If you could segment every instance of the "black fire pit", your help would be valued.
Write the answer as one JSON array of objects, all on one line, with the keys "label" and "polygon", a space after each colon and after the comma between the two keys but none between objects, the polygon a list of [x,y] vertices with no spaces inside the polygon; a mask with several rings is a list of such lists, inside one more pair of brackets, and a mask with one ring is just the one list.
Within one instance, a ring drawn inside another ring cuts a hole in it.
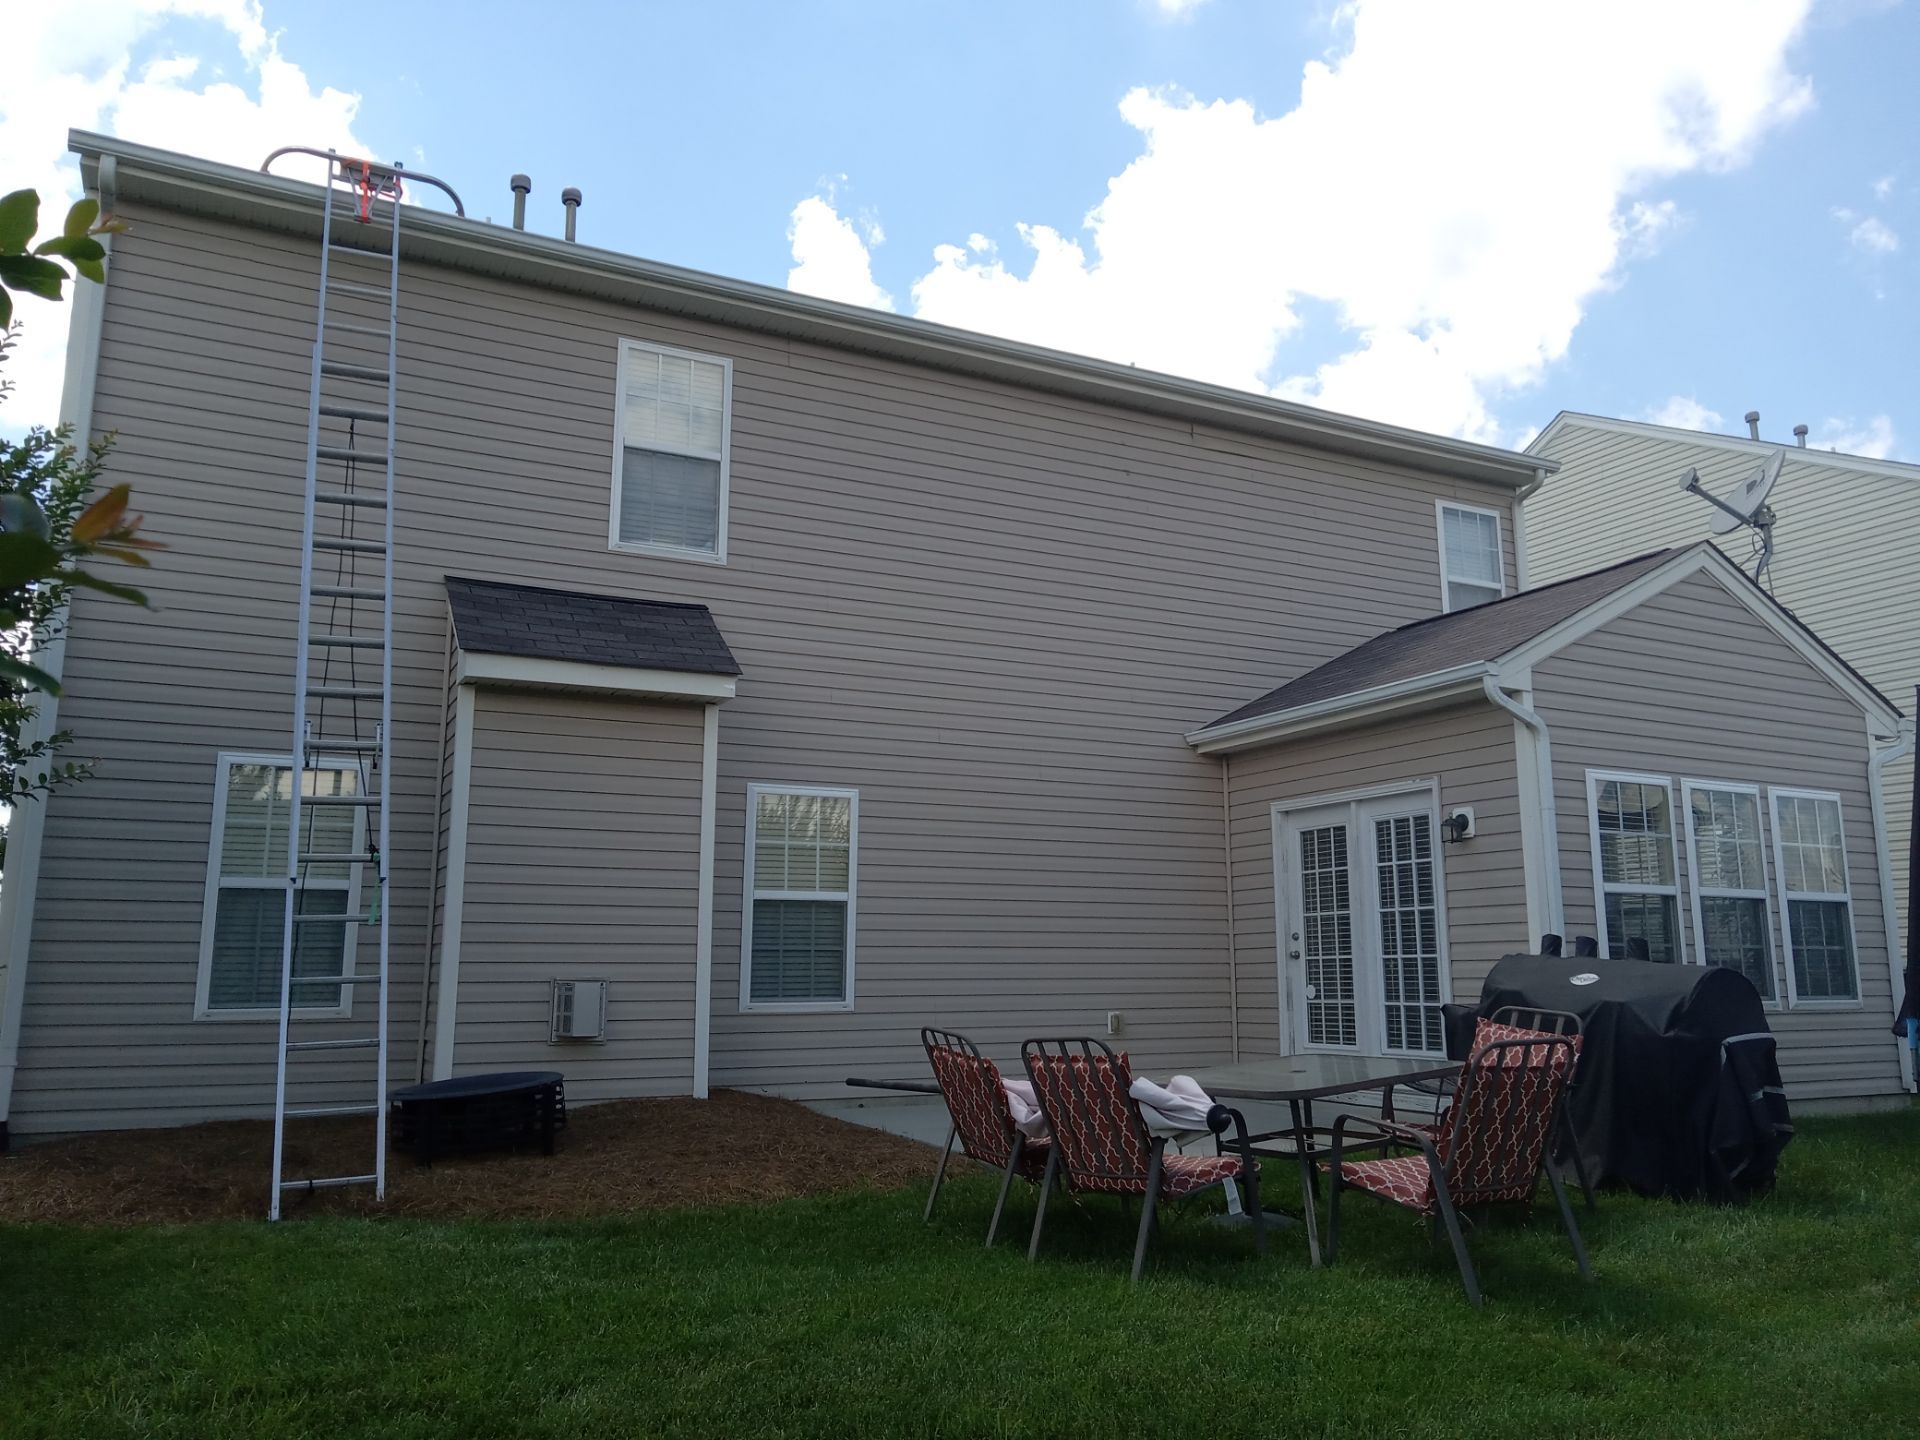
[{"label": "black fire pit", "polygon": [[391,1126],[396,1144],[408,1150],[424,1165],[440,1154],[474,1152],[538,1144],[544,1154],[553,1154],[555,1135],[566,1126],[563,1074],[561,1072],[509,1072],[463,1076],[407,1087],[390,1094]]}]

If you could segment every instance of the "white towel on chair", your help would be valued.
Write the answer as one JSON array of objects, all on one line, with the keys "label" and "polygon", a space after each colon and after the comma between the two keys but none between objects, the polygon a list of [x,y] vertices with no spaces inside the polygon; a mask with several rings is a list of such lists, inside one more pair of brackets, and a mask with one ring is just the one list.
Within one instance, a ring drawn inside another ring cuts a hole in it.
[{"label": "white towel on chair", "polygon": [[1175,1074],[1164,1088],[1147,1078],[1135,1078],[1129,1093],[1141,1107],[1150,1129],[1157,1132],[1182,1132],[1205,1131],[1207,1124],[1207,1115],[1215,1103],[1191,1076]]},{"label": "white towel on chair", "polygon": [[1034,1089],[1030,1082],[1003,1079],[1002,1083],[1015,1126],[1030,1139],[1047,1138],[1049,1130],[1045,1117],[1038,1104]]}]

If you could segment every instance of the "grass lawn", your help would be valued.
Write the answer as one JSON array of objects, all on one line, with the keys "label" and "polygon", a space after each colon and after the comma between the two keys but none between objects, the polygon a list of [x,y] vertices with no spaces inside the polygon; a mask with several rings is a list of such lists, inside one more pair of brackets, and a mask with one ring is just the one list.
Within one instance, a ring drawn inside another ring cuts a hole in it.
[{"label": "grass lawn", "polygon": [[1402,1213],[1354,1196],[1339,1268],[1312,1272],[1296,1229],[1257,1265],[1243,1236],[1176,1221],[1137,1292],[1125,1283],[1130,1237],[1112,1202],[1059,1210],[1039,1265],[1024,1262],[1025,1199],[1008,1242],[990,1254],[980,1247],[993,1184],[980,1175],[949,1188],[934,1226],[921,1225],[916,1191],[595,1221],[449,1223],[347,1219],[123,1229],[0,1229],[0,1436],[554,1436],[1181,1435],[1842,1435],[1911,1433],[1920,1366],[1920,1113],[1804,1123],[1773,1200],[1732,1211],[1606,1197],[1586,1225],[1599,1283],[1581,1286],[1549,1203],[1532,1222],[1497,1221],[1475,1240],[1488,1306],[1467,1307],[1448,1250]]}]

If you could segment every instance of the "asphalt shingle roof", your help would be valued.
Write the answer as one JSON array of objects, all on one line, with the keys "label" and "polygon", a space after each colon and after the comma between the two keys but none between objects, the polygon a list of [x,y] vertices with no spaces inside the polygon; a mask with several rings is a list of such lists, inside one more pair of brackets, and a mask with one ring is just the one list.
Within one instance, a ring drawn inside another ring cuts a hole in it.
[{"label": "asphalt shingle roof", "polygon": [[1430,617],[1385,633],[1346,652],[1211,723],[1217,725],[1285,711],[1476,662],[1496,660],[1637,579],[1679,553],[1668,548],[1580,576],[1463,610]]},{"label": "asphalt shingle roof", "polygon": [[459,646],[469,652],[737,677],[742,672],[709,610],[705,606],[560,590],[449,576],[444,579]]}]

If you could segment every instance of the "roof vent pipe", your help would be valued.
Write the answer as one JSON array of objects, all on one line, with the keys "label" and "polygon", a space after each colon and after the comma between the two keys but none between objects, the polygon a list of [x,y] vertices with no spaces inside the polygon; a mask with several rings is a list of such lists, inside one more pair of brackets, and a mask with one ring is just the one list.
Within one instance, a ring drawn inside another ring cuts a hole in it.
[{"label": "roof vent pipe", "polygon": [[1757,440],[1761,438],[1759,429],[1760,413],[1756,410],[1751,410],[1745,413],[1744,418],[1749,428],[1750,438]]},{"label": "roof vent pipe", "polygon": [[1809,426],[1803,423],[1793,427],[1793,433],[1799,448],[1806,448]]},{"label": "roof vent pipe", "polygon": [[516,173],[510,177],[510,187],[514,195],[512,226],[517,230],[523,230],[525,226],[526,201],[531,189],[531,178],[523,173]]},{"label": "roof vent pipe", "polygon": [[576,240],[576,226],[577,212],[582,202],[581,191],[575,187],[567,187],[562,191],[561,198],[566,211],[565,232],[565,239],[570,242]]}]

